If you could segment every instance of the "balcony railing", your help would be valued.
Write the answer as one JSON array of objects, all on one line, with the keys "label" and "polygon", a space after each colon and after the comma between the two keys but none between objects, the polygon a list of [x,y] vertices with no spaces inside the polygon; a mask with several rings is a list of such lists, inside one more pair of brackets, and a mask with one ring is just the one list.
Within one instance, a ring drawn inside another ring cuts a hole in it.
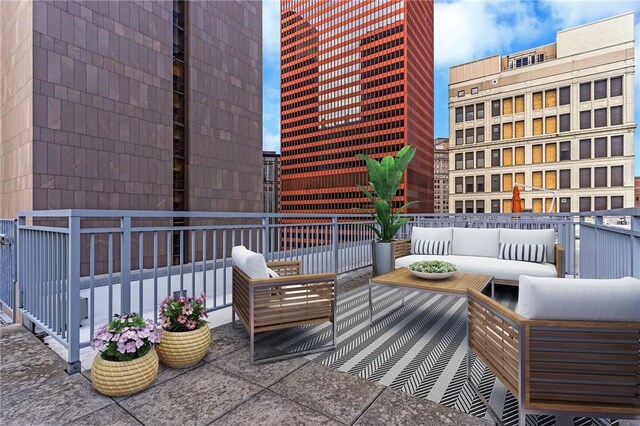
[{"label": "balcony railing", "polygon": [[[301,260],[305,273],[344,272],[371,265],[371,244],[375,235],[366,225],[372,223],[367,215],[298,215],[157,211],[64,210],[20,212],[17,228],[17,268],[23,316],[44,330],[66,348],[70,372],[79,372],[79,350],[88,346],[96,326],[106,322],[113,314],[135,311],[157,320],[157,305],[163,297],[185,291],[189,294],[207,293],[207,311],[215,311],[231,306],[231,248],[239,243],[264,254],[267,260]],[[513,228],[532,229],[555,228],[558,242],[565,246],[565,273],[576,276],[576,266],[580,258],[580,275],[588,277],[640,276],[639,265],[632,260],[640,258],[640,209],[627,209],[613,212],[601,212],[591,224],[590,217],[570,213],[550,214],[413,214],[409,223],[397,233],[397,238],[409,237],[412,226],[438,227]],[[582,254],[579,258],[575,233],[580,226]],[[621,216],[630,226],[618,225]],[[18,300],[17,294],[12,294],[12,301]]]}]

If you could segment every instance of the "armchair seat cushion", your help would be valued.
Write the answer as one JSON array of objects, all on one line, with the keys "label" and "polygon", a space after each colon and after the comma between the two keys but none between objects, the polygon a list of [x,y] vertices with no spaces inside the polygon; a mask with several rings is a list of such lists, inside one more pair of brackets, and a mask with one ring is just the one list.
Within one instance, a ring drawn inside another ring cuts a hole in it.
[{"label": "armchair seat cushion", "polygon": [[545,320],[599,321],[640,322],[640,280],[629,277],[618,279],[584,279],[544,278],[523,275],[519,279],[519,296],[516,312],[525,318]]},{"label": "armchair seat cushion", "polygon": [[418,261],[435,260],[440,260],[452,263],[456,265],[459,271],[466,272],[493,275],[494,279],[501,280],[518,281],[521,275],[531,275],[547,277],[557,277],[557,272],[555,266],[549,263],[536,263],[475,256],[461,256],[451,255],[447,256],[433,255],[410,255],[397,258],[395,262],[395,268],[406,267],[413,263]]}]

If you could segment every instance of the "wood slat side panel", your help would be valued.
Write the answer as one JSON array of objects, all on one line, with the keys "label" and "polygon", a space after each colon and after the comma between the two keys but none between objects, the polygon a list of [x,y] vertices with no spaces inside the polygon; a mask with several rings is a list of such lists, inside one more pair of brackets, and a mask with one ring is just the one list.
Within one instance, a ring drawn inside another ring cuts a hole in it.
[{"label": "wood slat side panel", "polygon": [[411,239],[406,239],[404,240],[400,240],[392,242],[394,260],[400,257],[406,256],[411,254]]},{"label": "wood slat side panel", "polygon": [[529,360],[525,374],[525,384],[531,405],[548,403],[565,404],[569,407],[576,403],[585,404],[590,408],[610,412],[621,409],[628,414],[630,410],[640,408],[640,326],[635,329],[619,328],[612,323],[607,327],[591,328],[588,323],[578,326],[570,327],[567,322],[557,321],[557,327],[549,326],[530,326],[526,358]]},{"label": "wood slat side panel", "polygon": [[300,275],[302,272],[302,266],[300,261],[279,261],[275,262],[268,262],[266,266],[275,271],[278,275],[282,276],[295,275]]}]

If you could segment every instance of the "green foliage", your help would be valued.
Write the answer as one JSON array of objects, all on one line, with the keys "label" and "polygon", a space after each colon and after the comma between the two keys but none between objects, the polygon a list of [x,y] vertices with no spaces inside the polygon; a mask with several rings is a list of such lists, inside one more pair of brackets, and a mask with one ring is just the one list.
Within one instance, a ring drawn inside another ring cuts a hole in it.
[{"label": "green foliage", "polygon": [[420,261],[412,263],[409,267],[410,270],[419,272],[428,273],[444,273],[455,272],[457,269],[456,265],[449,262],[442,261],[436,260],[431,261]]},{"label": "green foliage", "polygon": [[382,242],[390,242],[398,230],[409,221],[409,218],[402,218],[398,215],[412,203],[408,203],[395,210],[392,203],[402,179],[403,174],[417,150],[411,146],[405,146],[397,153],[395,158],[391,156],[386,156],[380,161],[370,158],[364,154],[358,154],[358,158],[365,160],[370,180],[368,184],[372,191],[361,185],[357,186],[369,199],[373,206],[373,212],[367,211],[379,223],[379,229],[372,225],[368,225],[376,234]]}]

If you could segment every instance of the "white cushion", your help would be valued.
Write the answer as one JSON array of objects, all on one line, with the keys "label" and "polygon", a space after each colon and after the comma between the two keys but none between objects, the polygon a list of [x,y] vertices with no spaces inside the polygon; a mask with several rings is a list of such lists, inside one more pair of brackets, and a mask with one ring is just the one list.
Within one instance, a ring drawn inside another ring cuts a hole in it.
[{"label": "white cushion", "polygon": [[619,279],[584,279],[544,278],[528,276],[521,276],[519,282],[519,298],[516,312],[525,318],[534,319],[557,320],[640,322],[640,280],[630,277]]},{"label": "white cushion", "polygon": [[468,256],[458,256],[452,255],[448,256],[428,255],[410,255],[397,258],[395,264],[395,268],[407,267],[412,263],[419,261],[432,260],[440,260],[449,262],[455,264],[458,270],[463,272],[478,273],[495,276],[493,279],[517,281],[522,274],[546,277],[556,277],[557,273],[554,265],[547,263],[537,263],[499,259],[495,258]]},{"label": "white cushion", "polygon": [[499,248],[500,229],[487,229],[453,228],[452,255],[489,257],[498,258]]},{"label": "white cushion", "polygon": [[515,260],[541,263],[545,261],[546,253],[546,246],[543,244],[532,244],[510,243],[500,243],[499,255],[498,259]]},{"label": "white cushion", "polygon": [[263,255],[249,250],[243,246],[236,246],[232,248],[232,264],[236,266],[246,274],[250,279],[262,279],[271,277],[264,258]]},{"label": "white cushion", "polygon": [[414,239],[415,244],[412,244],[411,251],[412,254],[426,254],[445,255],[449,255],[450,251],[451,241],[426,240]]},{"label": "white cushion", "polygon": [[417,240],[452,241],[452,227],[440,228],[433,228],[413,227],[411,233],[411,247],[413,248]]},{"label": "white cushion", "polygon": [[556,235],[554,229],[531,230],[511,229],[506,229],[502,228],[500,231],[500,243],[536,244],[545,244],[546,248],[546,253],[545,262],[551,263],[555,263],[555,249]]}]

